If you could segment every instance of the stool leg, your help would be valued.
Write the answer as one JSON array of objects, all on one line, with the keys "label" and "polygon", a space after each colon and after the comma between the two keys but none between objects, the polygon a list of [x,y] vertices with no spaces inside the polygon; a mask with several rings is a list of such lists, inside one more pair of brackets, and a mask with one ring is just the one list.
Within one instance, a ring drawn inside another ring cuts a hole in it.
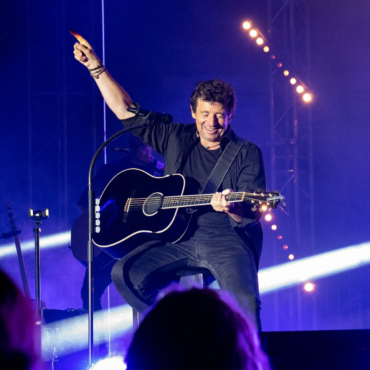
[{"label": "stool leg", "polygon": [[204,280],[203,275],[201,272],[200,274],[196,274],[195,276],[195,280],[196,284],[197,285],[201,288],[203,289],[204,287]]},{"label": "stool leg", "polygon": [[140,317],[139,312],[134,309],[132,309],[133,317],[133,327],[135,331],[138,327],[140,323]]}]

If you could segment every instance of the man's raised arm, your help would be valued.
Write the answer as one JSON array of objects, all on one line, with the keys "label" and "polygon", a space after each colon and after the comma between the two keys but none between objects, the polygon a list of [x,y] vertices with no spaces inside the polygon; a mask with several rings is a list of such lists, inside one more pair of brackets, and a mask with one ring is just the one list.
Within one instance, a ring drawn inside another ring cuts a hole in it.
[{"label": "man's raised arm", "polygon": [[[98,58],[90,44],[84,40],[86,45],[83,45],[78,42],[74,44],[74,55],[75,59],[88,68],[92,76],[97,75],[95,81],[100,90],[100,91],[108,106],[119,119],[124,119],[132,117],[134,114],[127,111],[126,107],[134,107],[132,100],[128,94],[112,77],[107,70],[98,67],[102,65],[100,59]],[[96,75],[103,70],[105,72]]]}]

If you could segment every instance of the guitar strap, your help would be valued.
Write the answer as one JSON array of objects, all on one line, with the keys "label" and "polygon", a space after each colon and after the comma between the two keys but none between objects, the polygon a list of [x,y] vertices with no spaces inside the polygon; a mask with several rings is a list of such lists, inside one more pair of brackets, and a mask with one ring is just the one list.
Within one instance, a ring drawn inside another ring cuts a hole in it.
[{"label": "guitar strap", "polygon": [[231,140],[230,140],[225,149],[219,158],[215,166],[205,184],[200,194],[208,194],[215,193],[221,185],[222,182],[227,173],[236,157],[238,153],[245,141],[240,139],[236,144]]},{"label": "guitar strap", "polygon": [[[206,182],[200,194],[211,194],[216,192],[221,185],[223,180],[236,157],[239,151],[243,145],[245,141],[241,139],[237,138],[237,143],[235,144],[231,139],[222,153],[212,171]],[[197,211],[197,208],[188,207],[186,211],[189,215]]]}]

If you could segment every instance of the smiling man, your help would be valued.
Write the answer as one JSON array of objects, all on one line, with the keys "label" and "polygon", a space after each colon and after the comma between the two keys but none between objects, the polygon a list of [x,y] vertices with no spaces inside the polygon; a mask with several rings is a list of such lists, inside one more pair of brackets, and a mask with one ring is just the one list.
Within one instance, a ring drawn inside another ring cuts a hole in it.
[{"label": "smiling man", "polygon": [[[260,304],[257,273],[262,247],[262,229],[259,220],[262,214],[258,211],[252,211],[250,205],[228,202],[226,196],[234,191],[252,192],[260,189],[265,190],[265,175],[261,152],[257,146],[236,136],[230,126],[236,104],[235,92],[229,83],[216,79],[198,82],[191,96],[190,103],[191,113],[196,122],[192,124],[157,124],[146,128],[133,131],[142,141],[165,157],[165,175],[179,173],[185,176],[192,187],[194,194],[201,193],[211,175],[218,172],[225,173],[219,186],[215,189],[210,206],[199,207],[193,215],[192,220],[184,237],[178,243],[169,243],[160,239],[160,234],[143,235],[142,245],[118,261],[112,271],[112,278],[116,287],[125,300],[140,313],[155,301],[158,291],[175,279],[179,270],[190,268],[207,268],[218,282],[219,286],[233,294],[244,311],[260,330]],[[126,128],[146,122],[144,118],[127,111],[127,108],[136,106],[127,93],[111,76],[97,57],[90,45],[83,46],[77,42],[74,46],[75,59],[87,67],[94,78],[107,104]],[[224,164],[214,169],[220,158],[224,160]],[[229,148],[236,148],[232,155]]]}]

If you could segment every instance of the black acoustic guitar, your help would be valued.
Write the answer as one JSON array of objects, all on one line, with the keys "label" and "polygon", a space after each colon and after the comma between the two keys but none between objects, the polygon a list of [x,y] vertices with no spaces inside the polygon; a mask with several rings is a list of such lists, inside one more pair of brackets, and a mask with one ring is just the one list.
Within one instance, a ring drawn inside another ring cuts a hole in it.
[{"label": "black acoustic guitar", "polygon": [[[100,198],[100,233],[94,234],[93,239],[94,244],[102,248],[113,249],[139,233],[152,233],[161,234],[161,238],[172,243],[178,242],[185,234],[191,218],[189,208],[210,205],[213,194],[184,195],[185,185],[185,179],[181,174],[177,174],[160,177],[155,177],[139,169],[129,169],[121,172],[114,177],[105,188]],[[270,208],[276,208],[283,197],[277,191],[270,193],[257,193],[235,192],[230,194],[225,198],[230,202],[245,202],[250,203],[254,210],[259,209],[263,206]]]}]

